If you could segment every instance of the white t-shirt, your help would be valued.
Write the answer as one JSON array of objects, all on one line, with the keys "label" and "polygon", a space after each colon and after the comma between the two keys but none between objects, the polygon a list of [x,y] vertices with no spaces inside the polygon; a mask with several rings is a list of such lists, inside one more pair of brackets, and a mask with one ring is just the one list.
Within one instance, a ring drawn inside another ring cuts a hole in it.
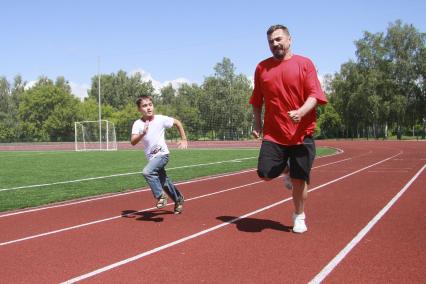
[{"label": "white t-shirt", "polygon": [[136,120],[133,125],[132,130],[132,135],[142,133],[145,127],[145,123],[149,124],[147,133],[141,140],[143,144],[145,154],[148,160],[160,155],[164,155],[169,154],[168,148],[165,142],[165,129],[173,127],[174,119],[171,117],[160,115],[154,115],[154,118],[150,121],[145,122],[141,119]]}]

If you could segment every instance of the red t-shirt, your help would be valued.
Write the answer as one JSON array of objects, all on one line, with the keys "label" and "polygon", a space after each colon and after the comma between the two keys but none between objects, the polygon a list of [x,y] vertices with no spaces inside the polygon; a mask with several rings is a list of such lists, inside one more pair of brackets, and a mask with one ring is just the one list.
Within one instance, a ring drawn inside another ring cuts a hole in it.
[{"label": "red t-shirt", "polygon": [[283,145],[293,145],[302,144],[305,136],[309,135],[313,135],[316,123],[316,112],[315,108],[305,115],[299,123],[294,123],[288,115],[288,111],[300,109],[309,96],[317,99],[318,104],[323,104],[327,103],[327,99],[322,91],[315,67],[310,59],[297,55],[293,55],[289,60],[278,60],[272,57],[265,60],[259,63],[255,71],[254,90],[249,102],[255,107],[261,108],[264,102],[265,107],[263,133],[264,139]]}]

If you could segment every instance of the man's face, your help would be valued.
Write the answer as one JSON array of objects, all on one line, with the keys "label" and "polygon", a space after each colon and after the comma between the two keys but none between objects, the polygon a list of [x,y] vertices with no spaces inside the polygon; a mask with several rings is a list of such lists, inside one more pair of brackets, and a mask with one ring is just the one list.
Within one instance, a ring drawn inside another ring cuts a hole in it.
[{"label": "man's face", "polygon": [[276,59],[278,59],[282,60],[289,51],[291,43],[291,37],[286,32],[281,29],[276,29],[272,34],[268,35],[268,43],[271,51],[273,55]]},{"label": "man's face", "polygon": [[141,113],[143,117],[150,117],[154,115],[154,107],[152,101],[149,99],[143,99],[140,104],[140,106],[139,110]]}]

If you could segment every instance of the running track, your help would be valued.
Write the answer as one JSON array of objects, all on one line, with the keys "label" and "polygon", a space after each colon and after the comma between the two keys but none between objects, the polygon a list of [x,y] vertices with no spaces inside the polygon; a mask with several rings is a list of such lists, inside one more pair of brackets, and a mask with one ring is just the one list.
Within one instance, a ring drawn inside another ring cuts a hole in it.
[{"label": "running track", "polygon": [[341,154],[317,159],[314,166],[306,212],[309,232],[299,235],[291,232],[292,203],[290,192],[284,189],[281,178],[267,183],[259,180],[254,170],[179,184],[187,200],[183,215],[172,215],[172,203],[163,210],[154,210],[151,192],[144,190],[81,202],[71,202],[61,206],[0,214],[0,283],[58,283],[62,282],[119,283],[309,283],[426,283],[426,240],[426,142],[369,141],[361,142],[339,141],[318,141],[316,145],[334,147],[344,150]]}]

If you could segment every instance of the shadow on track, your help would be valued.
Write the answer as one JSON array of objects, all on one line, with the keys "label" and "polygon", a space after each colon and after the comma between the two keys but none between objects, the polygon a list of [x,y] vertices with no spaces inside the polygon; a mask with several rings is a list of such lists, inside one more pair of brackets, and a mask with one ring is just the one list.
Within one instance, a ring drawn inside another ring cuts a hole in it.
[{"label": "shadow on track", "polygon": [[135,210],[125,210],[121,212],[121,216],[124,218],[135,218],[135,220],[140,221],[142,221],[163,222],[164,218],[162,217],[158,217],[156,216],[162,215],[173,214],[173,212],[162,210],[147,211],[139,212]]},{"label": "shadow on track", "polygon": [[234,223],[239,231],[255,233],[256,232],[260,232],[266,229],[270,229],[287,232],[291,232],[292,227],[284,225],[278,222],[270,220],[251,218],[243,218],[237,221],[231,222],[238,217],[226,216],[220,216],[216,219],[229,223]]}]

